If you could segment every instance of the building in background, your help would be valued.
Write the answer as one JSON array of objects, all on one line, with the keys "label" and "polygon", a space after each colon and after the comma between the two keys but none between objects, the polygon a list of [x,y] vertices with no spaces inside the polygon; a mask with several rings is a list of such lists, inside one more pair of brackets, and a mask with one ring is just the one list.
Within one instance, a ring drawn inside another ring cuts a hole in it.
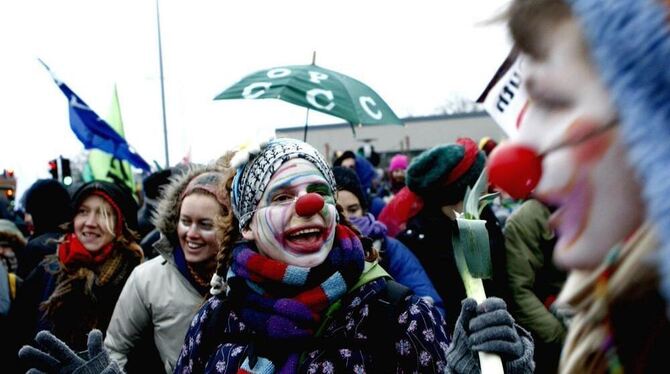
[{"label": "building in background", "polygon": [[[332,161],[334,154],[346,150],[356,150],[369,144],[380,154],[380,166],[385,166],[393,155],[397,153],[402,153],[413,156],[438,144],[453,142],[460,137],[469,137],[477,141],[485,136],[500,142],[506,135],[486,112],[465,113],[403,118],[405,126],[389,125],[368,125],[356,128],[356,137],[352,133],[351,126],[347,123],[308,126],[307,142],[313,145]],[[303,140],[304,134],[304,126],[295,126],[275,129],[277,137],[287,137]]]}]

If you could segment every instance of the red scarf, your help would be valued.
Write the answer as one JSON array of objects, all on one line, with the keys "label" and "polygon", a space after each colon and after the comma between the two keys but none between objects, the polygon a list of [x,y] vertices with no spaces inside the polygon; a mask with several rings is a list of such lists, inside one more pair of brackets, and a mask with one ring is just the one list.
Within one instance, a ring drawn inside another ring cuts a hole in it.
[{"label": "red scarf", "polygon": [[87,265],[92,264],[96,265],[102,263],[107,259],[113,248],[113,241],[102,247],[99,251],[92,252],[86,249],[74,233],[68,235],[64,241],[59,244],[58,249],[58,257],[60,261],[67,266],[75,264],[82,264]]}]

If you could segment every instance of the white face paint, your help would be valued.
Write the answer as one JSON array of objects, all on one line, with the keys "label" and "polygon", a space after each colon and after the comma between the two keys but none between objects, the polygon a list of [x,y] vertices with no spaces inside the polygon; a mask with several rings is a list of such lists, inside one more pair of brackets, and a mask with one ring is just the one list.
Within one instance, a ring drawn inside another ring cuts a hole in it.
[{"label": "white face paint", "polygon": [[[252,218],[249,228],[242,232],[245,239],[254,241],[260,253],[270,258],[292,265],[307,267],[313,267],[322,263],[332,249],[335,233],[337,212],[334,199],[327,181],[315,165],[301,158],[296,158],[286,162],[273,174]],[[309,193],[317,193],[323,196],[325,203],[320,211],[310,216],[301,216],[296,213],[296,199]]]},{"label": "white face paint", "polygon": [[[550,218],[550,225],[558,231],[559,239],[554,252],[555,262],[561,267],[587,269],[597,266],[611,247],[633,232],[642,223],[643,209],[638,185],[626,160],[624,148],[618,137],[618,128],[613,128],[579,144],[565,147],[547,154],[542,161],[543,175],[534,193],[541,199],[560,208]],[[574,21],[566,21],[544,40],[549,47],[547,57],[539,61],[529,57],[524,68],[524,77],[531,103],[514,142],[528,145],[540,152],[562,142],[573,140],[602,128],[616,118],[617,114],[597,73],[584,55],[581,45],[581,30]]]}]

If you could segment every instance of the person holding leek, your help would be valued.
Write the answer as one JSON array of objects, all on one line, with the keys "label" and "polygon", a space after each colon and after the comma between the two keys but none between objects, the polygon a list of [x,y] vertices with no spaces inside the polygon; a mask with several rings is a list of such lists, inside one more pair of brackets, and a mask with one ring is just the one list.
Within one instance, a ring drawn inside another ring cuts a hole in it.
[{"label": "person holding leek", "polygon": [[[463,202],[467,188],[472,188],[484,169],[486,157],[473,140],[468,138],[461,138],[455,143],[439,145],[425,151],[413,159],[408,169],[406,178],[407,186],[397,194],[382,212],[379,219],[388,226],[390,233],[395,226],[397,233],[396,237],[414,253],[421,263],[443,301],[446,309],[447,326],[450,331],[455,327],[462,300],[466,298],[466,290],[456,265],[453,247],[452,238],[458,231],[456,220],[457,214],[463,213]],[[484,281],[487,296],[494,296],[507,299],[504,237],[497,219],[490,207],[486,205],[479,216],[485,221],[489,240],[492,264],[492,279]]]}]

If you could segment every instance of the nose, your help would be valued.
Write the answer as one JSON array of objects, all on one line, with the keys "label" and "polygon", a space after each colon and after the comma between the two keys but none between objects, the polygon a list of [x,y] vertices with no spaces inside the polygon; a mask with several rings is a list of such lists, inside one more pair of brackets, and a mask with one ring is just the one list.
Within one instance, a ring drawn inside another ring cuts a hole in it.
[{"label": "nose", "polygon": [[193,237],[197,236],[198,232],[196,223],[192,223],[189,227],[186,233],[186,236],[189,237]]},{"label": "nose", "polygon": [[86,226],[96,226],[98,217],[97,213],[92,213],[87,215],[85,222],[84,222]]},{"label": "nose", "polygon": [[299,216],[304,217],[308,217],[313,215],[320,211],[324,206],[325,202],[322,196],[316,193],[312,192],[304,195],[298,198],[295,206],[296,212]]},{"label": "nose", "polygon": [[490,155],[487,162],[488,170],[488,178],[490,183],[506,192],[515,199],[519,199],[526,198],[535,188],[541,178],[542,172],[542,157],[537,153],[535,149],[525,145],[507,143],[497,146]]}]

